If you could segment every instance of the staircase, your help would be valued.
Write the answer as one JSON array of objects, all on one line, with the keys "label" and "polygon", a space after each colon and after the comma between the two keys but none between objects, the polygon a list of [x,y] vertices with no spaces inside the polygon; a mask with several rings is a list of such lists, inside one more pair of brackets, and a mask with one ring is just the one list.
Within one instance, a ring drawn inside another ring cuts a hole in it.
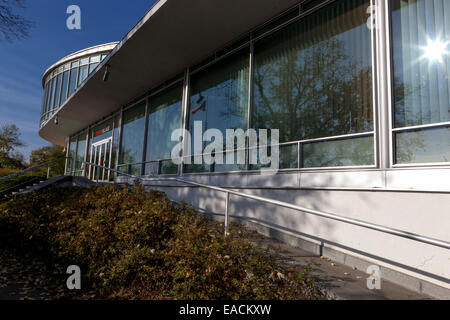
[{"label": "staircase", "polygon": [[0,198],[9,198],[21,193],[25,192],[38,185],[46,181],[48,179],[37,177],[36,177],[13,187],[3,190],[0,191]]}]

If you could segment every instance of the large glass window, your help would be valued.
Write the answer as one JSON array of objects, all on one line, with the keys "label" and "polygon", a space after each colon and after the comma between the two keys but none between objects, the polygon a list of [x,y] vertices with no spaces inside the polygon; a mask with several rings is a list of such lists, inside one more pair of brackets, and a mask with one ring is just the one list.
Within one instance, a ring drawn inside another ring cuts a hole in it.
[{"label": "large glass window", "polygon": [[56,78],[53,78],[51,82],[51,94],[50,103],[47,107],[47,111],[53,110],[52,109],[53,104],[54,106],[56,84]]},{"label": "large glass window", "polygon": [[59,106],[60,98],[61,88],[62,78],[62,74],[59,74],[56,79],[56,85],[55,98],[53,108],[55,109]]},{"label": "large glass window", "polygon": [[73,139],[70,139],[68,156],[67,163],[66,171],[69,175],[74,169],[74,164],[76,157],[76,151],[77,143],[76,138],[71,138]]},{"label": "large glass window", "polygon": [[[226,58],[218,63],[196,74],[191,77],[191,86],[190,109],[189,117],[190,121],[190,131],[193,132],[194,121],[202,121],[203,132],[211,128],[219,129],[225,138],[227,129],[241,129],[246,130],[248,126],[249,63],[249,50],[247,49]],[[217,164],[213,168],[208,165],[191,164],[186,166],[186,172],[237,170],[245,169],[245,165],[238,166]],[[220,156],[225,158],[225,154],[217,154],[216,159]],[[192,151],[194,154],[194,144],[192,141]],[[226,150],[225,139],[223,149]],[[202,150],[203,150],[207,143],[204,143]]]},{"label": "large glass window", "polygon": [[142,166],[140,165],[133,165],[136,163],[141,163],[143,159],[143,153],[145,130],[145,110],[146,102],[145,101],[123,112],[123,122],[121,144],[119,160],[119,164],[133,164],[130,168],[122,166],[119,167],[122,172],[125,169],[136,175],[140,175]]},{"label": "large glass window", "polygon": [[46,108],[48,99],[49,85],[48,81],[45,85],[44,94],[42,109],[42,114],[46,112]]},{"label": "large glass window", "polygon": [[79,68],[79,71],[78,86],[87,78],[88,74],[88,65],[84,65]]},{"label": "large glass window", "polygon": [[[253,128],[258,129],[280,129],[280,142],[286,142],[353,134],[373,131],[372,57],[371,32],[367,26],[367,9],[370,4],[367,0],[350,1],[342,0],[329,5],[291,25],[255,43]],[[323,154],[330,150],[339,150],[340,146],[330,147],[338,142],[329,140],[327,149],[322,142],[316,147],[308,146],[308,161],[302,161],[309,167],[374,165],[374,156],[367,162],[366,155],[373,154],[373,134],[369,139],[371,143],[359,144],[358,150],[364,154],[340,153],[340,161],[318,161],[321,157],[332,158],[333,154]],[[297,157],[290,157],[293,162],[291,166],[285,163],[282,166],[297,167]]]},{"label": "large glass window", "polygon": [[173,174],[178,172],[178,166],[173,163],[171,159],[171,154],[173,147],[179,142],[171,140],[172,131],[181,128],[182,85],[178,84],[171,88],[149,98],[148,135],[147,133],[146,164],[145,174]]},{"label": "large glass window", "polygon": [[70,80],[68,96],[69,96],[74,92],[77,87],[77,86],[78,68],[73,68],[71,71],[70,76]]},{"label": "large glass window", "polygon": [[75,170],[82,174],[83,164],[86,151],[86,132],[84,132],[79,135],[78,140],[76,157]]},{"label": "large glass window", "polygon": [[61,103],[62,105],[65,101],[67,97],[68,88],[69,82],[69,71],[65,71],[63,75],[62,91],[61,96]]},{"label": "large glass window", "polygon": [[[391,4],[392,12],[392,23],[394,74],[394,124],[395,160],[396,164],[418,163],[449,162],[450,146],[450,94],[450,2],[446,0],[393,0]],[[409,128],[431,124],[431,128]]]}]

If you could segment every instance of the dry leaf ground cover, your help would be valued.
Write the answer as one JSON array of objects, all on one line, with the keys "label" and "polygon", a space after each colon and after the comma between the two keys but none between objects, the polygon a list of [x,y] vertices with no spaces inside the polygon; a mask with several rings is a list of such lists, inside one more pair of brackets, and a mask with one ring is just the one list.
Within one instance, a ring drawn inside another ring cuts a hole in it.
[{"label": "dry leaf ground cover", "polygon": [[[238,225],[232,225],[230,237],[222,236],[223,226],[208,220],[186,205],[174,207],[164,193],[156,191],[146,192],[140,185],[132,188],[109,185],[91,189],[75,188],[53,188],[18,197],[0,204],[0,232],[4,245],[7,241],[15,249],[42,261],[43,265],[36,269],[36,277],[47,272],[38,272],[43,268],[53,274],[57,297],[132,299],[323,299],[323,295],[304,269],[289,270],[279,265],[271,254],[251,244],[246,237],[246,231]],[[61,294],[65,284],[65,266],[80,265],[82,272],[82,289],[80,293]]]}]

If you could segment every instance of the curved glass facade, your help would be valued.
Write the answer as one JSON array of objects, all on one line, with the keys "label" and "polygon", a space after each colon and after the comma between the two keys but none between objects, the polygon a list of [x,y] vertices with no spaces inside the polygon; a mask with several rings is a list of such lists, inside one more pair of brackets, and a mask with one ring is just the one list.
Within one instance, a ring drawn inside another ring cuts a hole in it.
[{"label": "curved glass facade", "polygon": [[[118,170],[136,175],[183,174],[255,171],[268,167],[261,158],[252,163],[250,155],[254,150],[249,145],[249,137],[240,148],[236,145],[228,147],[223,140],[214,152],[216,163],[196,162],[196,158],[205,159],[209,154],[204,150],[209,141],[201,141],[198,153],[193,140],[187,143],[186,151],[182,151],[183,165],[176,165],[171,158],[171,153],[178,142],[170,138],[175,129],[183,129],[195,134],[195,122],[204,130],[213,129],[225,136],[227,129],[256,130],[279,130],[279,143],[267,147],[269,154],[273,149],[279,154],[278,165],[279,170],[358,169],[371,169],[383,166],[380,159],[388,154],[387,166],[413,166],[448,165],[450,157],[450,100],[449,61],[450,27],[443,22],[450,13],[450,6],[442,0],[435,0],[433,6],[423,0],[409,1],[395,0],[390,7],[392,51],[388,57],[392,63],[392,105],[377,103],[379,92],[374,85],[374,74],[380,76],[377,67],[375,34],[367,24],[367,9],[372,2],[365,0],[339,0],[318,8],[299,18],[298,8],[223,49],[199,63],[186,69],[184,74],[168,80],[115,112],[113,116],[121,120],[114,122],[114,130],[118,131],[113,144],[107,139],[100,140],[97,149],[87,150],[98,164],[108,161]],[[55,70],[46,80],[46,116],[64,101],[101,61],[102,55],[81,58]],[[392,123],[380,129],[376,115],[386,107]],[[235,159],[234,163],[224,163],[229,153]],[[241,150],[245,150],[244,161],[237,161]],[[381,135],[385,135],[386,145],[380,146]],[[72,148],[69,142],[68,149],[71,156]],[[115,161],[110,161],[114,153]]]},{"label": "curved glass facade", "polygon": [[44,95],[40,123],[41,125],[53,115],[56,111],[76,90],[83,82],[97,67],[100,63],[111,51],[101,51],[94,54],[89,54],[69,60],[49,71],[46,75],[44,83]]}]

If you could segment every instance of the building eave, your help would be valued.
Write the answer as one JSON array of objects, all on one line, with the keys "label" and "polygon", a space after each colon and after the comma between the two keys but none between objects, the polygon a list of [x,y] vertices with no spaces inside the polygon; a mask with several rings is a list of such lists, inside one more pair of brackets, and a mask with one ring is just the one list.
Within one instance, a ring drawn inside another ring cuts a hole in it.
[{"label": "building eave", "polygon": [[[179,1],[173,0],[159,0],[116,46],[110,54],[77,90],[41,128],[39,134],[43,139],[59,145],[65,145],[67,137],[85,128],[89,125],[105,117],[162,82],[180,73],[188,66],[197,63],[225,44],[237,39],[268,20],[303,1],[295,0],[274,1],[270,0],[230,0],[217,2],[208,0]],[[110,74],[107,82],[102,81],[106,66],[110,65]],[[53,120],[58,116],[58,122]]]}]

